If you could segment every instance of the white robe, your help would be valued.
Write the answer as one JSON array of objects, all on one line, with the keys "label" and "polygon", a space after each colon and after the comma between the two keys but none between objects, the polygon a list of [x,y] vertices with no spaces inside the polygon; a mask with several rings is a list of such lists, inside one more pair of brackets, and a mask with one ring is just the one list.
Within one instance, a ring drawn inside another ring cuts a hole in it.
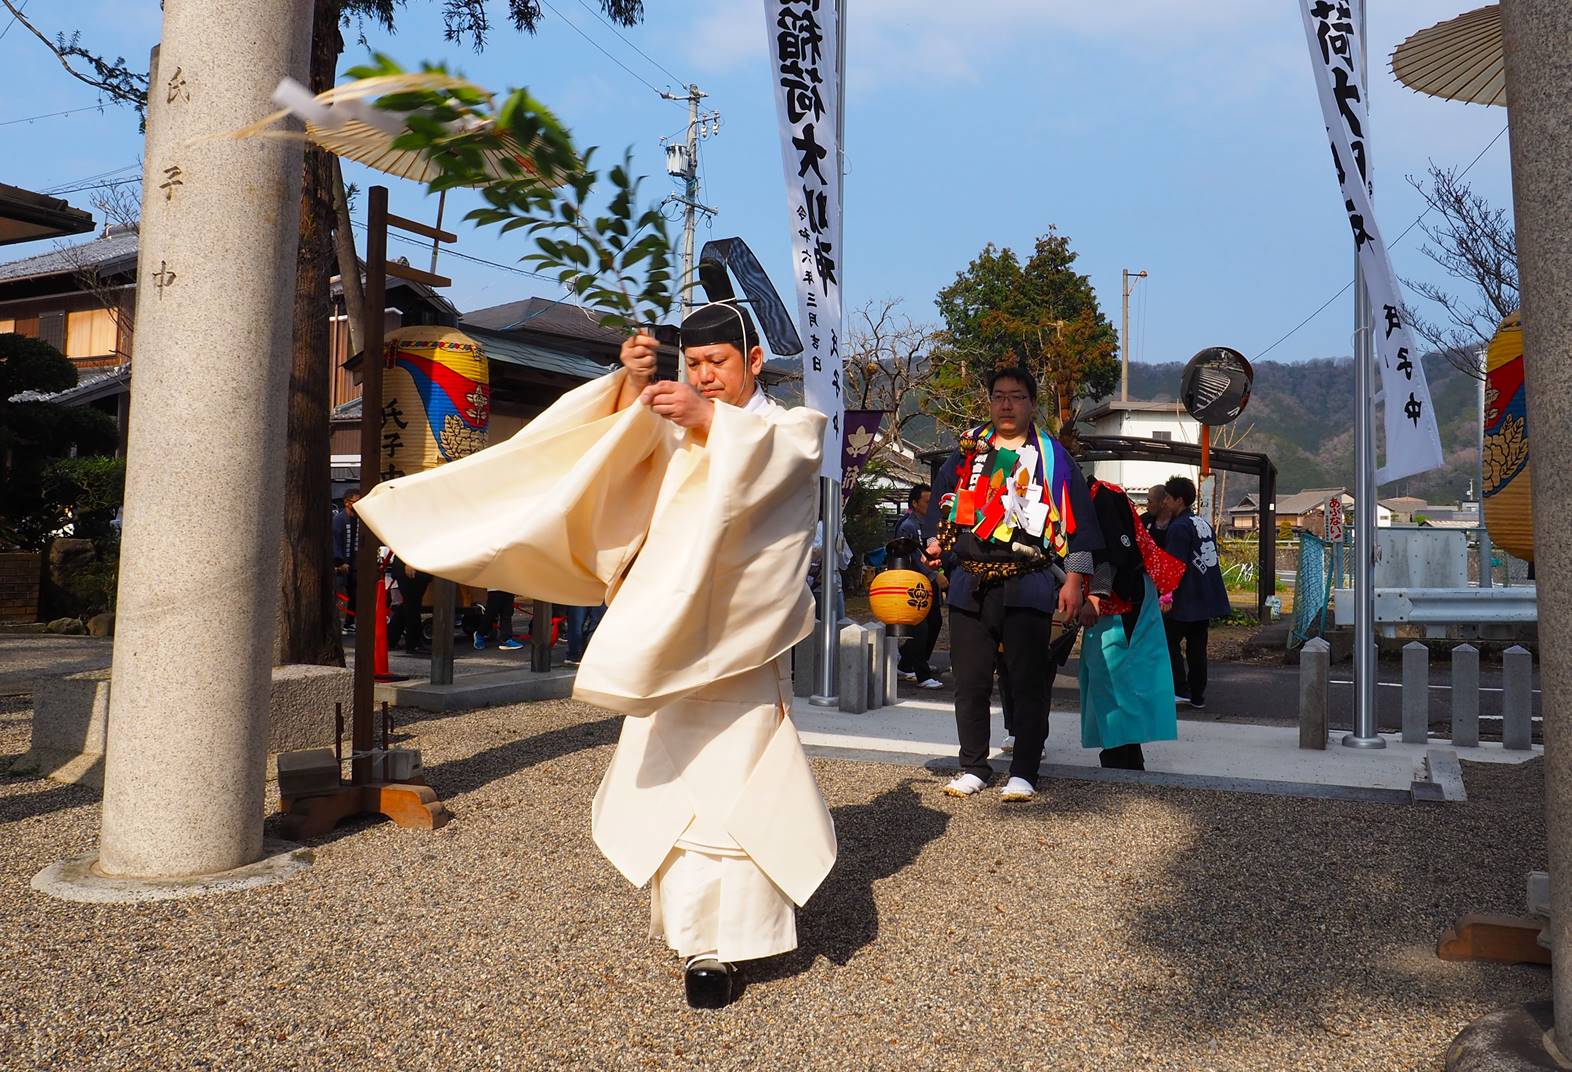
[{"label": "white robe", "polygon": [[[655,879],[651,927],[684,953],[717,951],[727,961],[768,955],[795,947],[782,922],[782,906],[805,903],[835,862],[834,829],[791,720],[786,668],[791,647],[812,630],[814,605],[804,582],[815,519],[823,415],[752,400],[744,409],[720,404],[703,444],[641,404],[613,412],[625,373],[619,372],[571,391],[509,440],[443,467],[381,484],[357,504],[357,514],[410,567],[449,579],[574,606],[609,605],[578,671],[574,698],[634,716],[625,720],[620,741],[595,797],[591,830],[604,855],[636,886]],[[705,891],[692,860],[670,872],[683,852],[722,860],[723,888]],[[693,949],[709,935],[720,948]],[[674,909],[695,917],[672,920]]]}]

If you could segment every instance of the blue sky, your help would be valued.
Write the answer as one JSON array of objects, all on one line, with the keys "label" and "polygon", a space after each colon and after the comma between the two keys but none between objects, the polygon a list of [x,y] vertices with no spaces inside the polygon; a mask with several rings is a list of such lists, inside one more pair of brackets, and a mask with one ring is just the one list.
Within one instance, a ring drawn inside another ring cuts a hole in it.
[{"label": "blue sky", "polygon": [[[1351,279],[1352,255],[1311,78],[1297,0],[1115,0],[1093,4],[1052,0],[849,0],[845,286],[849,309],[871,299],[900,298],[914,320],[933,320],[932,297],[989,241],[1024,251],[1051,224],[1070,237],[1109,317],[1118,323],[1121,267],[1150,271],[1131,304],[1135,360],[1183,360],[1204,346],[1228,343],[1254,358]],[[782,285],[789,263],[783,180],[765,57],[762,5],[752,0],[648,0],[648,22],[623,34],[671,72],[637,54],[590,12],[597,0],[550,0],[541,32],[532,38],[514,32],[496,7],[492,41],[482,55],[443,40],[435,0],[410,0],[395,36],[368,31],[369,44],[409,65],[442,58],[488,89],[527,85],[573,128],[578,144],[634,149],[649,200],[676,189],[665,174],[660,137],[681,135],[686,106],[660,100],[653,89],[697,80],[723,118],[719,134],[702,145],[703,200],[722,211],[698,237],[742,235]],[[1393,81],[1385,58],[1406,34],[1458,13],[1462,0],[1379,0],[1370,7],[1372,148],[1378,215],[1390,241],[1424,208],[1403,176],[1422,173],[1428,161],[1465,166],[1506,126],[1505,110],[1426,99]],[[43,191],[138,162],[142,145],[131,112],[113,108],[4,126],[3,181]],[[44,31],[82,29],[84,46],[140,59],[157,40],[160,14],[156,0],[32,0],[27,10]],[[0,106],[0,122],[94,104],[93,90],[70,79],[24,29],[13,25],[0,42],[13,91]],[[545,280],[451,259],[443,263],[461,310],[557,291]],[[1267,356],[1299,360],[1348,353],[1352,300],[1345,296]],[[1508,139],[1502,136],[1468,175],[1476,190],[1509,207]],[[501,238],[460,225],[462,251],[511,265],[525,250],[517,234]],[[1437,280],[1416,230],[1393,250],[1400,275]],[[393,210],[430,220],[436,199],[394,179]],[[350,30],[345,67],[367,54]],[[376,175],[351,167],[349,179],[365,187]],[[624,71],[586,40],[586,35],[633,70]],[[14,246],[6,254],[20,257],[46,247]]]}]

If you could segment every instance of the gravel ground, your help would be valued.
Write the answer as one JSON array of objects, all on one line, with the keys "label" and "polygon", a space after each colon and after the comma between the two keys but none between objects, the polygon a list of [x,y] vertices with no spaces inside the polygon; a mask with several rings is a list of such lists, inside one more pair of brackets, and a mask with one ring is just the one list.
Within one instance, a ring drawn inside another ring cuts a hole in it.
[{"label": "gravel ground", "polygon": [[[1548,994],[1548,974],[1538,969],[1441,963],[1432,953],[1437,934],[1460,912],[1519,910],[1524,871],[1544,864],[1540,763],[1514,768],[1469,767],[1469,804],[1404,808],[1056,781],[1028,807],[943,797],[938,776],[921,769],[815,760],[841,839],[840,863],[800,917],[800,951],[749,968],[741,1000],[718,1014],[685,1009],[675,958],[646,938],[647,902],[601,858],[588,837],[589,804],[617,725],[601,711],[562,701],[443,716],[406,712],[400,729],[420,736],[431,780],[458,818],[435,835],[361,822],[318,842],[314,868],[282,886],[213,898],[114,908],[53,902],[27,888],[38,868],[93,846],[100,812],[92,791],[0,776],[0,1069],[235,1068],[925,1068],[1269,1070],[1439,1070],[1446,1043],[1469,1020],[1498,1005]],[[0,700],[0,758],[25,750],[30,710],[18,699]]]}]

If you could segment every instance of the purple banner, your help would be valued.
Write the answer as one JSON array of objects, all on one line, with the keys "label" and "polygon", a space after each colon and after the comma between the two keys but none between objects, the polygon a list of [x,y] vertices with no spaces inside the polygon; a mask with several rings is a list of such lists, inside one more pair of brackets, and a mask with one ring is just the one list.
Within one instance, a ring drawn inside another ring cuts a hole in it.
[{"label": "purple banner", "polygon": [[844,414],[841,467],[842,510],[843,514],[862,468],[870,455],[887,411],[846,410]]}]

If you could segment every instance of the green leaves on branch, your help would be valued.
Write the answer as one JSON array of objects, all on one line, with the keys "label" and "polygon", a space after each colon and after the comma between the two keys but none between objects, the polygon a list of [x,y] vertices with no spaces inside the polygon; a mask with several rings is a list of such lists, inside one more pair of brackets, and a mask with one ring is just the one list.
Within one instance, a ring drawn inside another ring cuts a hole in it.
[{"label": "green leaves on branch", "polygon": [[[533,250],[520,261],[558,279],[581,301],[599,311],[601,324],[625,329],[664,318],[675,304],[671,241],[664,216],[654,207],[636,215],[640,180],[632,177],[631,149],[603,175],[591,167],[596,149],[578,153],[565,126],[527,90],[514,90],[495,108],[491,94],[450,79],[443,66],[427,65],[421,69],[435,76],[431,88],[406,89],[380,97],[377,107],[400,114],[406,129],[393,141],[396,148],[423,153],[441,173],[428,186],[434,191],[465,187],[478,189],[485,203],[465,218],[505,233],[522,229],[533,239]],[[388,57],[377,54],[371,63],[348,72],[355,78],[384,77],[406,73]],[[592,204],[604,192],[605,209],[598,214]]]}]

